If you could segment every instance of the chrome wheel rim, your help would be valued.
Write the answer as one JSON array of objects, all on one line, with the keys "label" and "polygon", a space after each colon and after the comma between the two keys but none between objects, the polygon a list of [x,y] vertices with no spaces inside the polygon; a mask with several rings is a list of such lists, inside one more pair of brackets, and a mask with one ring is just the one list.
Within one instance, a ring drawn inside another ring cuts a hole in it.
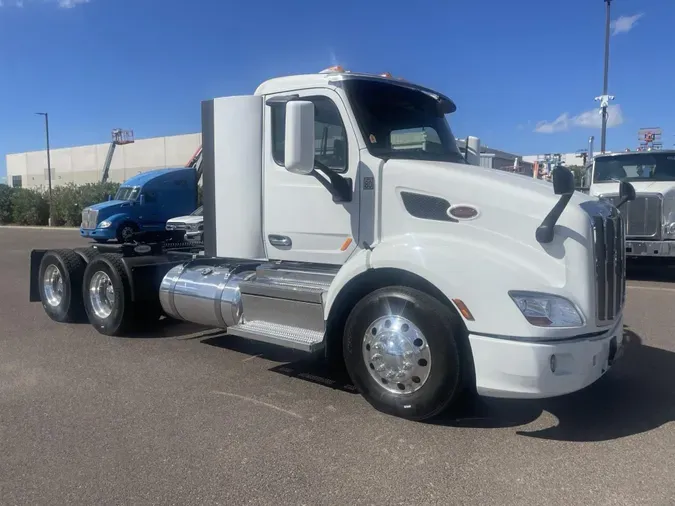
[{"label": "chrome wheel rim", "polygon": [[109,276],[104,271],[97,271],[92,277],[89,286],[89,295],[92,309],[94,313],[98,318],[105,319],[109,317],[113,310],[115,303],[115,294],[113,285]]},{"label": "chrome wheel rim", "polygon": [[371,376],[383,388],[389,392],[399,395],[406,395],[414,393],[424,386],[429,377],[432,363],[431,358],[431,351],[423,333],[413,322],[402,316],[382,316],[369,325],[363,340],[363,357],[367,368]]},{"label": "chrome wheel rim", "polygon": [[44,290],[46,302],[53,307],[58,307],[61,303],[63,299],[64,284],[62,275],[60,270],[56,265],[50,264],[45,270],[43,281]]}]

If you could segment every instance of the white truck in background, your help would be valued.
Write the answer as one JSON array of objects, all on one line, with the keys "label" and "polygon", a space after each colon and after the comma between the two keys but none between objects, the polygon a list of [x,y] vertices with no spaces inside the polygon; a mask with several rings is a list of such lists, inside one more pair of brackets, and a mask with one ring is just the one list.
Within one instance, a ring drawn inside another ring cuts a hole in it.
[{"label": "white truck in background", "polygon": [[587,165],[582,181],[585,190],[591,195],[610,200],[615,203],[621,198],[619,187],[621,181],[629,181],[635,189],[636,197],[634,201],[628,203],[622,211],[626,225],[626,255],[630,258],[641,258],[647,261],[664,261],[672,262],[675,258],[675,150],[657,150],[595,155],[593,162]]},{"label": "white truck in background", "polygon": [[[102,335],[126,335],[164,315],[227,330],[229,334],[300,350],[341,357],[357,389],[377,410],[415,420],[431,418],[455,403],[463,391],[498,397],[533,398],[556,396],[582,389],[602,376],[621,353],[625,294],[623,223],[615,205],[574,191],[574,180],[568,168],[555,170],[552,184],[466,164],[445,117],[456,110],[455,104],[441,93],[385,75],[360,74],[332,68],[317,74],[275,78],[261,84],[253,95],[218,98],[202,102],[204,255],[162,250],[161,245],[132,243],[115,250],[112,246],[69,250],[34,250],[31,254],[30,299],[41,302],[50,318],[61,323],[86,318]],[[425,142],[416,148],[400,148],[401,133],[425,131]],[[626,199],[630,198],[630,184],[621,184]]]}]

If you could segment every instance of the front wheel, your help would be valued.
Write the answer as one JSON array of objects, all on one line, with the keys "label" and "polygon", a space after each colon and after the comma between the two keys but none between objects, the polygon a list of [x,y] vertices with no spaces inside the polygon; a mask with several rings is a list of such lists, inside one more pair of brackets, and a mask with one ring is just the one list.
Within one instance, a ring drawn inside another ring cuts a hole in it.
[{"label": "front wheel", "polygon": [[458,399],[464,388],[467,366],[462,359],[461,343],[463,326],[456,313],[436,299],[421,291],[406,287],[386,287],[373,292],[357,303],[347,320],[344,333],[343,350],[347,370],[354,384],[369,403],[382,412],[413,420],[424,420],[440,414]]},{"label": "front wheel", "polygon": [[116,234],[116,238],[118,242],[122,244],[130,242],[138,231],[138,227],[134,223],[126,222],[120,225],[117,230]]}]

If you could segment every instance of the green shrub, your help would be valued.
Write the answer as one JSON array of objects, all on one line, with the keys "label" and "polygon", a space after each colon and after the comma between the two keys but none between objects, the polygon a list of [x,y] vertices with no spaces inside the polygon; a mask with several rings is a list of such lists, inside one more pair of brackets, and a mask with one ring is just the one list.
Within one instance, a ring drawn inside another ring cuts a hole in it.
[{"label": "green shrub", "polygon": [[12,219],[13,222],[20,225],[37,226],[44,226],[48,224],[49,212],[49,208],[48,201],[42,193],[35,190],[15,188],[11,197]]},{"label": "green shrub", "polygon": [[12,211],[11,198],[14,192],[14,189],[4,184],[0,184],[0,224],[7,224],[12,222]]},{"label": "green shrub", "polygon": [[82,209],[80,206],[80,198],[81,192],[78,186],[72,183],[53,188],[52,195],[52,224],[55,226],[80,226]]}]

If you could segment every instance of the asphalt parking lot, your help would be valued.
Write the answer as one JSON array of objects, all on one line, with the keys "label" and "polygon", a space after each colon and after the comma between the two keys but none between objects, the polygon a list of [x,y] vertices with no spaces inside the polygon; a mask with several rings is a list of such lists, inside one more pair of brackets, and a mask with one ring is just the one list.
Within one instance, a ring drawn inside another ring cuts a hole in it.
[{"label": "asphalt parking lot", "polygon": [[428,424],[406,422],[374,411],[341,375],[326,374],[322,363],[306,359],[303,355],[223,335],[217,331],[184,324],[162,325],[156,335],[132,339],[106,338],[87,325],[59,325],[48,319],[39,304],[28,303],[28,253],[32,247],[71,247],[82,242],[76,232],[5,229],[0,229],[0,483],[0,504],[201,504],[366,505],[496,504],[675,505],[675,275],[639,270],[631,272],[625,321],[630,342],[622,361],[595,385],[577,394],[545,401],[484,401],[461,417]]}]

